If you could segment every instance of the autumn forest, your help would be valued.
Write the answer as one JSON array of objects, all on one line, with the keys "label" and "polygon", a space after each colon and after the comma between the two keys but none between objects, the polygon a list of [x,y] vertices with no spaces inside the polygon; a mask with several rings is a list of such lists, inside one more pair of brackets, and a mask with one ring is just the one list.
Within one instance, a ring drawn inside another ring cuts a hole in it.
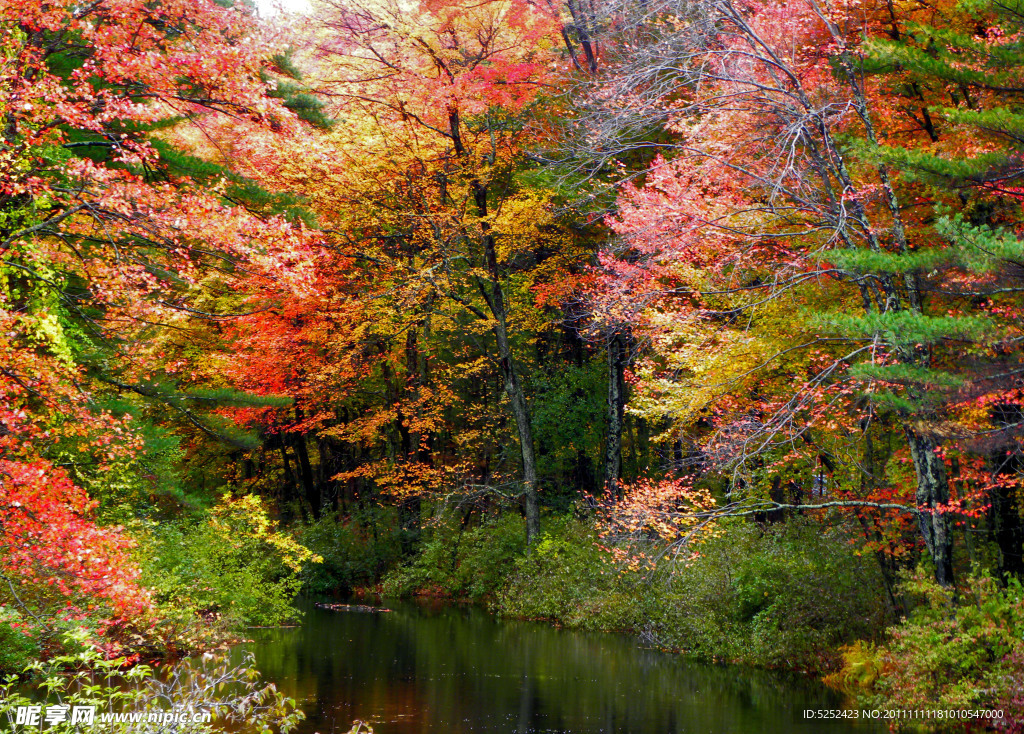
[{"label": "autumn forest", "polygon": [[[865,707],[1002,709],[1001,731],[1024,731],[1024,3],[1013,0],[315,0],[307,13],[262,15],[243,0],[0,0],[0,670],[14,686],[44,665],[66,668],[75,655],[104,671],[184,659],[295,618],[293,598],[426,596],[480,602],[497,615],[631,634],[656,647],[703,659],[811,673]],[[266,694],[250,720],[289,727],[289,703]]]}]

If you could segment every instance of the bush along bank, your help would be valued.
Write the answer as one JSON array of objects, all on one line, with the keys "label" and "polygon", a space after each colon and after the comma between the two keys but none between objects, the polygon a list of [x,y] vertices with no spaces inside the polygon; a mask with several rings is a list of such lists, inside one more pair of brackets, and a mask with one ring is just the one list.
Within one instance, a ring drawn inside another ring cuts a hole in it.
[{"label": "bush along bank", "polygon": [[[8,674],[22,675],[30,665],[93,649],[112,659],[120,656],[131,662],[176,659],[227,646],[243,638],[247,627],[285,624],[298,617],[292,602],[301,587],[304,569],[319,564],[322,559],[275,526],[262,500],[254,494],[236,498],[225,492],[214,505],[170,522],[134,521],[124,531],[131,536],[138,589],[145,590],[144,605],[118,617],[116,609],[92,599],[75,597],[76,606],[43,581],[5,583],[0,594],[0,678]],[[84,648],[76,642],[70,649],[68,639],[85,639]]]},{"label": "bush along bank", "polygon": [[417,556],[386,574],[378,590],[384,596],[434,595],[484,602],[498,615],[548,621],[569,627],[639,634],[650,644],[707,659],[809,671],[833,670],[840,662],[839,647],[867,638],[893,621],[874,560],[857,554],[843,530],[806,523],[764,528],[748,523],[727,524],[719,535],[705,542],[696,558],[655,565],[624,562],[604,548],[592,523],[568,516],[549,519],[540,541],[527,553],[522,537],[522,521],[516,516],[488,518],[471,527],[458,523],[442,523],[435,528]]},{"label": "bush along bank", "polygon": [[[826,681],[853,694],[865,707],[905,711],[982,711],[1002,713],[991,720],[991,726],[999,731],[1024,732],[1024,591],[1018,579],[1010,579],[1002,588],[994,579],[978,574],[970,576],[954,591],[941,587],[925,573],[917,572],[907,575],[900,589],[912,600],[913,609],[907,617],[889,629],[881,642],[858,642],[842,649],[843,667]],[[931,720],[919,723],[920,728],[940,730],[954,724]]]}]

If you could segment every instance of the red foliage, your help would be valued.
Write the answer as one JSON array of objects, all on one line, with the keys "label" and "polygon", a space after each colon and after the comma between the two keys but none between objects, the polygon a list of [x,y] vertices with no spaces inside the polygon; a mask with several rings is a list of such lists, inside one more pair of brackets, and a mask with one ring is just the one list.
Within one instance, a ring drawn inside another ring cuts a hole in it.
[{"label": "red foliage", "polygon": [[145,381],[164,367],[162,354],[148,343],[155,327],[183,325],[196,308],[195,298],[237,287],[244,278],[279,278],[292,252],[303,247],[306,235],[280,219],[266,220],[224,200],[224,183],[197,185],[182,174],[170,174],[150,130],[185,124],[199,129],[226,117],[253,128],[286,132],[294,126],[290,113],[269,97],[260,73],[272,49],[249,11],[208,0],[101,0],[84,4],[67,0],[41,3],[30,0],[0,3],[0,103],[4,130],[0,148],[0,274],[0,568],[13,585],[49,587],[73,605],[102,599],[119,619],[139,615],[150,603],[130,556],[131,543],[120,529],[97,527],[90,499],[65,471],[48,460],[57,451],[77,451],[87,472],[98,472],[140,448],[128,419],[118,419],[98,409],[92,397],[107,384],[75,364],[81,343],[104,349],[104,366],[121,388]]},{"label": "red foliage", "polygon": [[148,592],[138,586],[138,568],[131,556],[132,543],[116,528],[99,528],[89,517],[95,505],[68,477],[65,471],[44,461],[26,462],[0,459],[0,561],[3,574],[17,589],[19,584],[48,584],[70,599],[103,600],[109,603],[116,617],[130,617],[142,613],[150,604]]}]

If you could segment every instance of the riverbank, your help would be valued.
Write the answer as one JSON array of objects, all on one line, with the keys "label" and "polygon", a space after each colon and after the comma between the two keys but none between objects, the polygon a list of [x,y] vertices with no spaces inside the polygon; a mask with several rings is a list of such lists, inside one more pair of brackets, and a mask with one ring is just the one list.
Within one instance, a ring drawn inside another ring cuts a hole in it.
[{"label": "riverbank", "polygon": [[651,565],[604,551],[592,524],[568,517],[550,520],[542,540],[528,554],[522,546],[519,518],[508,516],[467,529],[441,529],[433,534],[413,561],[389,571],[376,591],[388,597],[430,594],[482,602],[499,616],[547,621],[570,628],[633,633],[656,648],[686,653],[699,659],[820,674],[839,669],[841,646],[869,638],[895,620],[881,593],[882,581],[872,559],[854,554],[844,530],[797,523],[765,528],[747,523],[733,525],[702,545],[697,556]]},{"label": "riverbank", "polygon": [[1022,659],[1024,611],[1019,585],[1003,589],[989,579],[967,579],[957,597],[937,588],[924,572],[907,572],[900,586],[890,595],[876,558],[856,542],[855,529],[834,522],[827,525],[802,517],[775,525],[735,521],[701,544],[694,555],[651,565],[608,551],[589,522],[568,516],[548,518],[542,540],[528,553],[524,545],[521,518],[508,514],[471,523],[440,524],[427,532],[414,556],[387,569],[379,583],[360,585],[362,594],[389,597],[429,596],[483,604],[498,617],[546,621],[558,627],[632,634],[650,647],[681,653],[697,660],[794,671],[819,677],[856,698],[860,706],[910,709],[988,707],[1006,710],[1005,731],[1018,731],[1024,722]]}]

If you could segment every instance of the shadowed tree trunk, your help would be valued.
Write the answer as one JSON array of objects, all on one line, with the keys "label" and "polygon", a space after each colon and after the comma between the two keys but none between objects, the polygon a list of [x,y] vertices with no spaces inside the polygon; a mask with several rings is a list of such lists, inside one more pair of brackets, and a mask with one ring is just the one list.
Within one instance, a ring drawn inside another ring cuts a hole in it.
[{"label": "shadowed tree trunk", "polygon": [[[989,529],[991,537],[999,550],[998,574],[1005,585],[1012,577],[1024,579],[1024,524],[1021,517],[1021,508],[1016,481],[1005,484],[999,484],[990,491]],[[1022,467],[1020,447],[1015,439],[1006,445],[998,448],[992,452],[991,458],[995,476],[1012,477],[1019,473]],[[1020,405],[1005,404],[994,407],[993,422],[1000,426],[1009,426],[1020,423],[1023,417]]]},{"label": "shadowed tree trunk", "polygon": [[627,398],[626,391],[625,372],[628,362],[627,337],[617,328],[609,337],[607,343],[608,383],[607,406],[607,426],[605,446],[605,489],[611,498],[619,497],[622,472],[622,437],[624,425],[624,410]]},{"label": "shadowed tree trunk", "polygon": [[[315,479],[312,469],[305,436],[296,432],[292,437],[292,443],[297,459],[299,467],[299,473],[303,488],[306,501],[309,505],[312,516],[315,520],[319,520],[321,513],[321,496],[320,489]],[[296,408],[296,420],[301,421],[303,417],[302,411]]]}]

